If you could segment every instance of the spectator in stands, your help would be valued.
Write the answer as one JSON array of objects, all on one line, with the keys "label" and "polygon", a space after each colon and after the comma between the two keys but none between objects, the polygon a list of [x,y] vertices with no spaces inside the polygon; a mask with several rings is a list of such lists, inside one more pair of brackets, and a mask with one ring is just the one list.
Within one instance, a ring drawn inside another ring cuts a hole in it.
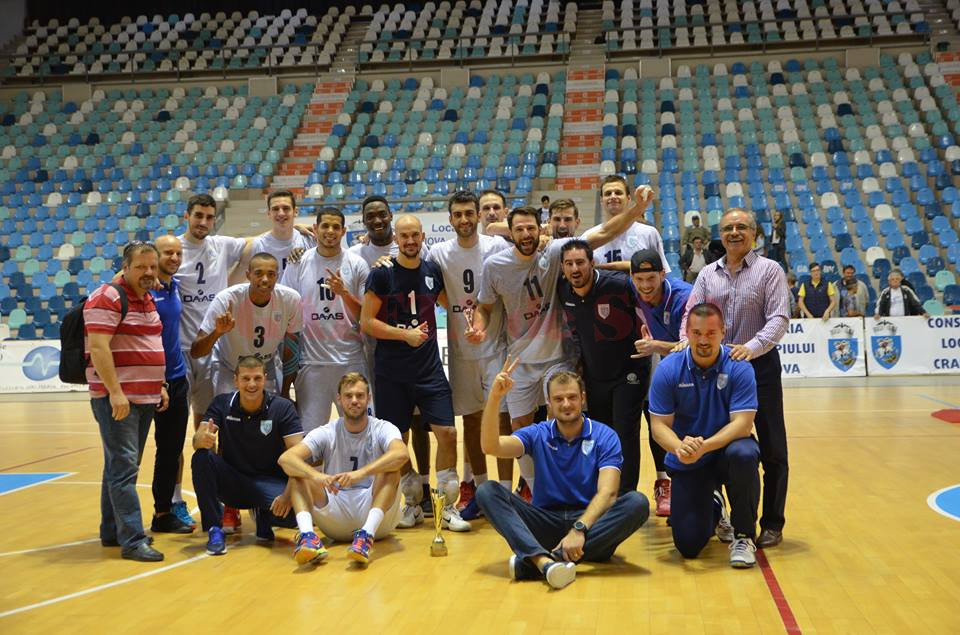
[{"label": "spectator in stands", "polygon": [[541,223],[547,223],[549,220],[551,207],[550,202],[550,198],[545,195],[541,197],[540,219]]},{"label": "spectator in stands", "polygon": [[[841,316],[851,317],[858,316],[864,316],[869,299],[869,292],[866,285],[862,281],[857,279],[855,275],[856,270],[852,265],[843,266],[842,274],[843,278],[843,284],[841,290]],[[855,312],[844,314],[844,310],[848,310],[851,309]],[[845,304],[848,296],[852,296],[851,300]],[[851,282],[853,283],[851,292]]]},{"label": "spectator in stands", "polygon": [[700,270],[708,264],[716,260],[716,256],[704,248],[705,242],[701,237],[697,236],[692,241],[692,243],[687,245],[681,258],[680,265],[685,281],[690,282],[694,282]]},{"label": "spectator in stands", "polygon": [[701,238],[703,245],[707,245],[710,240],[710,231],[705,227],[701,226],[701,220],[699,215],[693,215],[691,218],[691,226],[685,229],[683,235],[681,245],[683,247],[692,245],[695,238]]},{"label": "spectator in stands", "polygon": [[829,319],[838,303],[839,297],[835,287],[832,283],[823,279],[821,266],[816,261],[809,265],[810,280],[801,283],[798,293],[798,304],[803,317]]},{"label": "spectator in stands", "polygon": [[774,210],[771,231],[771,235],[768,244],[767,257],[780,263],[785,264],[784,256],[785,252],[785,221],[782,214],[779,210]]},{"label": "spectator in stands", "polygon": [[901,270],[893,268],[888,275],[888,287],[884,288],[878,296],[875,313],[875,318],[884,317],[910,316],[919,315],[927,316],[922,304],[914,291],[904,283],[904,276]]},{"label": "spectator in stands", "polygon": [[757,224],[756,237],[753,246],[753,251],[759,256],[766,256],[767,252],[766,240],[766,236],[761,225]]},{"label": "spectator in stands", "polygon": [[[132,242],[123,250],[123,276],[119,283],[120,290],[110,284],[102,284],[86,301],[83,312],[87,350],[90,362],[86,372],[93,414],[98,423],[104,451],[104,466],[102,478],[100,539],[103,546],[120,546],[122,558],[145,562],[163,561],[163,554],[151,547],[152,540],[145,535],[136,483],[140,463],[154,411],[167,409],[168,397],[164,383],[166,361],[162,339],[162,326],[155,302],[149,291],[156,285],[158,268],[158,251],[152,243]],[[120,297],[121,289],[126,296],[126,303]]]},{"label": "spectator in stands", "polygon": [[800,313],[798,303],[798,296],[799,288],[797,285],[797,278],[794,272],[787,273],[787,280],[790,291],[790,317],[793,319],[800,318]]}]

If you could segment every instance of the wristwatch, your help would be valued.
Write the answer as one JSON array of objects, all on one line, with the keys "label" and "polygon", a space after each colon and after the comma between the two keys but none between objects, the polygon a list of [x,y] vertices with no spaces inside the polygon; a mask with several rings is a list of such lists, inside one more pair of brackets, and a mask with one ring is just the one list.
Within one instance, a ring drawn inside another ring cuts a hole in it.
[{"label": "wristwatch", "polygon": [[577,531],[581,532],[582,534],[586,535],[588,528],[581,520],[577,520],[573,525],[572,528]]}]

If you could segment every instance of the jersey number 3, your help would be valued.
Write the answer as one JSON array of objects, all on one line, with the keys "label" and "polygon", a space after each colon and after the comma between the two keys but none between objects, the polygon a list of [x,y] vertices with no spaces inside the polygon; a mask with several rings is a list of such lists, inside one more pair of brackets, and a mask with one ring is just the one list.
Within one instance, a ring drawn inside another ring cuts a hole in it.
[{"label": "jersey number 3", "polygon": [[262,326],[258,326],[254,328],[254,335],[255,335],[253,343],[255,347],[259,348],[264,345],[265,337],[265,328]]}]

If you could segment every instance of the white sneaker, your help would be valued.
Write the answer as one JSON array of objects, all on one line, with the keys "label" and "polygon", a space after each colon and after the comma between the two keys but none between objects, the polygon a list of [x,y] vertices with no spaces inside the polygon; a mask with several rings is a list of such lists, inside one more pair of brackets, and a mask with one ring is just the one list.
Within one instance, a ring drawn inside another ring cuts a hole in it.
[{"label": "white sneaker", "polygon": [[452,504],[447,504],[442,511],[442,515],[443,527],[455,532],[466,532],[471,530],[471,524],[461,518],[460,513]]},{"label": "white sneaker", "polygon": [[715,530],[715,534],[722,543],[732,543],[734,539],[734,530],[730,521],[730,516],[724,499],[722,495],[719,491],[714,491],[714,504],[719,506],[720,510],[720,517]]},{"label": "white sneaker", "polygon": [[423,523],[424,519],[423,511],[419,505],[404,505],[402,512],[402,518],[396,527],[400,528],[407,529]]},{"label": "white sneaker", "polygon": [[557,589],[561,589],[572,583],[575,579],[576,571],[576,565],[572,562],[556,562],[548,564],[544,572],[546,580],[550,587]]},{"label": "white sneaker", "polygon": [[730,563],[733,568],[749,568],[754,566],[756,562],[755,554],[756,547],[753,541],[749,538],[736,538],[730,545]]}]

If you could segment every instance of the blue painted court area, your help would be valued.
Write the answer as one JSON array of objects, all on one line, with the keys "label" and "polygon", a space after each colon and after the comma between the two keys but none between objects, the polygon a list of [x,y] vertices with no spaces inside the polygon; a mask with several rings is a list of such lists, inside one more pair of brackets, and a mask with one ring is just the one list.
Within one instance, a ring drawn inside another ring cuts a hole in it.
[{"label": "blue painted court area", "polygon": [[960,484],[943,489],[934,493],[928,498],[928,503],[934,510],[943,515],[954,519],[960,521]]},{"label": "blue painted court area", "polygon": [[0,474],[0,496],[16,491],[61,478],[72,473],[13,473],[9,474]]}]

